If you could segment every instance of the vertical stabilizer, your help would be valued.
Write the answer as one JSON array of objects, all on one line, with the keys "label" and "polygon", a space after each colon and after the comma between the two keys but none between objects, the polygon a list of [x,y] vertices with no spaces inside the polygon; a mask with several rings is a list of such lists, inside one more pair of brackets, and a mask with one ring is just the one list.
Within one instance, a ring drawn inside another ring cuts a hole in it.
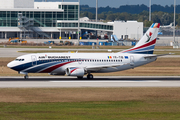
[{"label": "vertical stabilizer", "polygon": [[153,54],[156,41],[156,40],[158,33],[160,25],[160,23],[153,23],[151,26],[140,40],[136,45],[136,46],[130,49],[122,51],[121,53],[127,53],[142,54]]}]

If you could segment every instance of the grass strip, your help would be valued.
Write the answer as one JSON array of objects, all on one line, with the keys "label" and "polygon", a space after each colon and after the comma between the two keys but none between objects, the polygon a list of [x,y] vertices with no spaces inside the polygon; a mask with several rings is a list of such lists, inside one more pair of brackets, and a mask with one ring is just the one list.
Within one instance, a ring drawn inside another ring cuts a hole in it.
[{"label": "grass strip", "polygon": [[180,102],[171,102],[173,101],[159,102],[159,101],[152,103],[150,103],[146,101],[119,101],[115,102],[89,102],[73,103],[23,103],[0,103],[0,119],[5,120],[11,120],[9,119],[18,120],[22,120],[27,119],[31,120],[36,119],[36,120],[52,119],[65,120],[63,119],[72,120],[110,120],[110,119],[117,120],[132,120],[136,119],[155,120],[174,120],[178,120],[180,117]]},{"label": "grass strip", "polygon": [[180,118],[180,96],[179,94],[180,88],[68,88],[44,88],[40,89],[36,88],[5,88],[0,90],[0,119],[7,120],[11,119],[15,120],[34,119],[39,119],[37,120],[46,119],[56,119],[85,120],[83,119],[90,120],[94,119],[101,120],[107,120],[111,119],[118,120],[126,120],[124,119],[132,120],[136,119],[157,120],[161,119],[166,120],[172,120]]}]

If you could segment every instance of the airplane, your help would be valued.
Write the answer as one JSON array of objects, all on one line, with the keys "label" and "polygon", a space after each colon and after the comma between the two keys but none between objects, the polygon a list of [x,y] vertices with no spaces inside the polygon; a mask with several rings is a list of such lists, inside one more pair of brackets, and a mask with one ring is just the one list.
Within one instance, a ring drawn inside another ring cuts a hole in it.
[{"label": "airplane", "polygon": [[173,28],[173,23],[171,23],[168,25],[160,26],[160,28]]},{"label": "airplane", "polygon": [[29,54],[18,57],[13,61],[7,64],[7,68],[8,67],[16,71],[20,74],[25,74],[24,78],[28,80],[28,73],[48,73],[51,75],[60,75],[75,76],[79,79],[83,79],[83,75],[87,75],[87,79],[93,79],[93,77],[92,73],[103,73],[120,71],[130,69],[150,63],[156,60],[159,55],[157,55],[153,54],[154,49],[158,32],[160,27],[160,23],[153,23],[141,39],[134,47],[120,52],[114,53],[43,53]]}]

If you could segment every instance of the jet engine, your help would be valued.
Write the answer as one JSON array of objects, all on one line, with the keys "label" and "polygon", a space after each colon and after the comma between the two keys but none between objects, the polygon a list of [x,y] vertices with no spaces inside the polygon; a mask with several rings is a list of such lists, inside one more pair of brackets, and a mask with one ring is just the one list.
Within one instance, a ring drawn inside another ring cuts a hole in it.
[{"label": "jet engine", "polygon": [[86,71],[82,68],[67,68],[66,71],[66,75],[71,76],[84,76],[85,72]]}]

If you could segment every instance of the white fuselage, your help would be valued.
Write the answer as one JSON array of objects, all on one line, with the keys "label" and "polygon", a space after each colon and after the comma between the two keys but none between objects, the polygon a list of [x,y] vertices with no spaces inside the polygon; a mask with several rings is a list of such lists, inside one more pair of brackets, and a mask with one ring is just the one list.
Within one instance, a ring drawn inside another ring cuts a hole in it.
[{"label": "white fuselage", "polygon": [[150,54],[138,54],[118,53],[39,53],[37,54],[30,54],[18,57],[17,59],[11,62],[7,65],[10,68],[23,73],[49,73],[52,75],[63,75],[66,73],[66,69],[69,68],[80,68],[84,69],[87,73],[93,73],[95,72],[100,73],[111,72],[120,71],[133,68],[152,62],[156,60],[156,57],[150,58],[144,58]]}]

